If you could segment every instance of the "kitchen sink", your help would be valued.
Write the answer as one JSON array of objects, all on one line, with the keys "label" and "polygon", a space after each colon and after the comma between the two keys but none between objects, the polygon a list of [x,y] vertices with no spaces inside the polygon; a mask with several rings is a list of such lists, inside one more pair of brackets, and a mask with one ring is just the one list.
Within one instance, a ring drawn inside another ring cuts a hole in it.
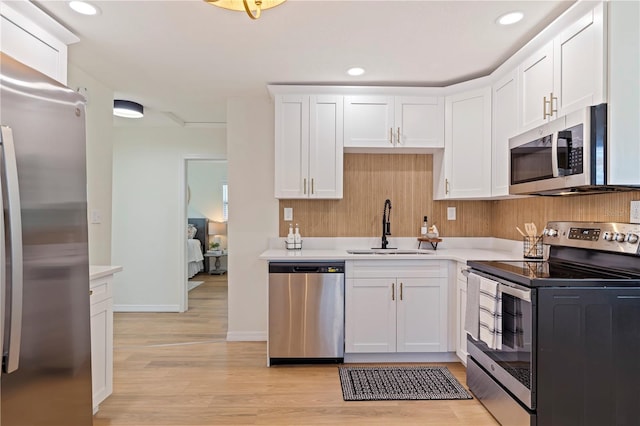
[{"label": "kitchen sink", "polygon": [[394,249],[354,249],[352,250],[347,250],[347,254],[362,255],[426,255],[433,254],[432,252],[421,250]]}]

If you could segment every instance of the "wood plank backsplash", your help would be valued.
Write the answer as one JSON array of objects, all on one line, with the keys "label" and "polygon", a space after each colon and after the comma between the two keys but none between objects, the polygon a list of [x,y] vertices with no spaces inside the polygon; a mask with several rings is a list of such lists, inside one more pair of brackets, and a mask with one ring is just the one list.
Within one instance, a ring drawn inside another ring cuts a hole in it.
[{"label": "wood plank backsplash", "polygon": [[[342,200],[279,200],[280,220],[279,232],[281,237],[287,236],[288,223],[283,220],[284,207],[293,207],[294,223],[299,223],[303,237],[371,237],[381,235],[382,209],[386,198],[392,201],[391,227],[392,235],[399,237],[418,236],[424,215],[429,216],[429,225],[436,224],[442,237],[453,236],[495,237],[517,240],[521,238],[514,226],[522,228],[525,222],[534,222],[541,231],[549,220],[609,221],[629,222],[630,200],[640,200],[640,191],[561,197],[535,197],[490,201],[433,201],[433,156],[424,154],[344,154],[344,195]],[[448,207],[456,207],[457,219],[453,221],[446,220]]]}]

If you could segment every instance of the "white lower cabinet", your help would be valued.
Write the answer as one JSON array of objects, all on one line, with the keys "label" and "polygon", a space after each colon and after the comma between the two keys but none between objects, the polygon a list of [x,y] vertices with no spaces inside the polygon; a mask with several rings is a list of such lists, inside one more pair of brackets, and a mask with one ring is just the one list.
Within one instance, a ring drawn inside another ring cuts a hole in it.
[{"label": "white lower cabinet", "polygon": [[461,273],[467,266],[463,263],[457,263],[456,286],[456,354],[465,366],[468,354],[465,328],[465,318],[467,298],[467,278]]},{"label": "white lower cabinet", "polygon": [[93,407],[94,413],[98,411],[99,404],[112,394],[113,386],[113,310],[112,287],[112,276],[90,280],[90,310],[92,375]]},{"label": "white lower cabinet", "polygon": [[376,261],[364,260],[347,262],[345,297],[345,353],[430,352],[447,352],[447,270],[446,261]]}]

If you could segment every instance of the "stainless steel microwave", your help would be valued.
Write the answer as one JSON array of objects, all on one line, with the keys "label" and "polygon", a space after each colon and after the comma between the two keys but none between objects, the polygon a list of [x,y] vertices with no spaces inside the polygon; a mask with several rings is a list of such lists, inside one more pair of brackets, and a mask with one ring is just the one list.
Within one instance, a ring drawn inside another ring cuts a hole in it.
[{"label": "stainless steel microwave", "polygon": [[607,104],[594,105],[551,121],[524,133],[509,139],[510,180],[509,193],[514,194],[560,195],[567,193],[583,193],[613,189],[606,186],[607,180]]}]

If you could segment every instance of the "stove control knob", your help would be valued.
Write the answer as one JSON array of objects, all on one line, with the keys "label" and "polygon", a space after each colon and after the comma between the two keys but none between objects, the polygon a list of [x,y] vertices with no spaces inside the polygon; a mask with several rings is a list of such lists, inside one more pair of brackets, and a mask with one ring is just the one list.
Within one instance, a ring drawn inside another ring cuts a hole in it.
[{"label": "stove control knob", "polygon": [[615,233],[614,238],[616,241],[620,242],[624,242],[625,240],[625,234],[623,233]]},{"label": "stove control knob", "polygon": [[603,238],[604,240],[609,241],[613,241],[614,237],[613,233],[607,231],[607,232],[604,233]]},{"label": "stove control knob", "polygon": [[558,236],[558,231],[554,229],[548,229],[547,231],[546,229],[546,234],[550,237],[554,237]]},{"label": "stove control knob", "polygon": [[639,238],[637,234],[629,233],[628,233],[626,237],[626,241],[631,244],[635,244],[638,243]]}]

